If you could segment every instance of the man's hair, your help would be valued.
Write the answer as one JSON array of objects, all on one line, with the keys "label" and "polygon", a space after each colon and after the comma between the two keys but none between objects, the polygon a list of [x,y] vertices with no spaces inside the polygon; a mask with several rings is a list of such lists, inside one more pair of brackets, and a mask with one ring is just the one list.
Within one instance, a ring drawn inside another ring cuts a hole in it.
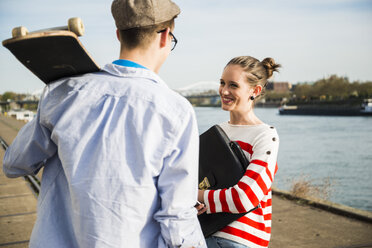
[{"label": "man's hair", "polygon": [[144,27],[135,28],[124,30],[120,30],[120,38],[122,46],[123,46],[128,49],[141,48],[147,48],[152,41],[156,36],[158,31],[164,30],[164,29],[168,28],[173,29],[174,27],[174,20],[175,18],[171,19],[171,20],[155,25]]}]

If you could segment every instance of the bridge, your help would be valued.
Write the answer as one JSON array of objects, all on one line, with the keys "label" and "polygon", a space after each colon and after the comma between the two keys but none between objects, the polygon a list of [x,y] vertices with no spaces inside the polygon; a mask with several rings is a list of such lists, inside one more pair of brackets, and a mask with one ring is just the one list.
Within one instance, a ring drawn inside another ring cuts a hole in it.
[{"label": "bridge", "polygon": [[196,95],[186,96],[186,100],[187,98],[189,100],[191,104],[198,106],[219,106],[220,104],[220,96],[216,94],[209,94],[205,95]]},{"label": "bridge", "polygon": [[10,100],[6,101],[0,101],[0,105],[3,109],[8,110],[11,108],[23,108],[25,104],[30,105],[38,105],[39,101],[35,100]]},{"label": "bridge", "polygon": [[[189,100],[191,104],[198,106],[219,106],[220,104],[220,96],[215,94],[209,94],[207,95],[196,95],[186,96],[185,98]],[[14,100],[10,101],[0,101],[0,105],[4,110],[8,110],[12,108],[21,108],[21,109],[26,105],[33,105],[37,106],[39,102],[40,101],[34,100]]]},{"label": "bridge", "polygon": [[[185,96],[185,98],[189,100],[191,104],[198,106],[219,106],[220,104],[220,96],[216,94],[207,94],[205,95],[195,95]],[[0,101],[0,106],[5,110],[19,108],[23,109],[24,105],[33,105],[37,106],[39,102],[38,100],[11,100],[9,101]]]}]

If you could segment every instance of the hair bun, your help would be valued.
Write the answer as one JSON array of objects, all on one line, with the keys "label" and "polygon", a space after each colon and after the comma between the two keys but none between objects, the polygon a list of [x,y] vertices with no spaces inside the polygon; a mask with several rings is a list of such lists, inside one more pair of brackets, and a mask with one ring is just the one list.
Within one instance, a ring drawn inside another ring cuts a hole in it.
[{"label": "hair bun", "polygon": [[277,71],[278,73],[278,68],[282,66],[280,64],[276,64],[274,60],[275,59],[273,59],[269,57],[267,58],[266,58],[261,62],[264,67],[266,70],[268,77],[269,79],[272,76],[274,71]]}]

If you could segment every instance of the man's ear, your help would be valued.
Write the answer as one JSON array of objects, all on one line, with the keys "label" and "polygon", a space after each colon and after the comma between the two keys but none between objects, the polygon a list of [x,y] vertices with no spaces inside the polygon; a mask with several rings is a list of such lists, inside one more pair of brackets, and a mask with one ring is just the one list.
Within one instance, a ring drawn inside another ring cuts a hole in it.
[{"label": "man's ear", "polygon": [[169,42],[169,38],[168,38],[170,30],[170,28],[168,28],[163,32],[159,33],[160,35],[160,48],[162,48],[166,47],[167,43]]},{"label": "man's ear", "polygon": [[116,34],[117,38],[119,41],[120,43],[120,32],[117,28],[116,30]]}]

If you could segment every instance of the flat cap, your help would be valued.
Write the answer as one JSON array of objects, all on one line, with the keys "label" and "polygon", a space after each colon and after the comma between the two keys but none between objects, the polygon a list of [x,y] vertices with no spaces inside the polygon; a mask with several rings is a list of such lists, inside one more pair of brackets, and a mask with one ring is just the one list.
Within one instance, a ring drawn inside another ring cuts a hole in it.
[{"label": "flat cap", "polygon": [[125,30],[133,28],[144,27],[154,25],[171,20],[175,17],[180,13],[180,9],[175,3],[170,0],[113,0],[111,7],[111,11],[116,24],[116,27],[120,30]]}]

